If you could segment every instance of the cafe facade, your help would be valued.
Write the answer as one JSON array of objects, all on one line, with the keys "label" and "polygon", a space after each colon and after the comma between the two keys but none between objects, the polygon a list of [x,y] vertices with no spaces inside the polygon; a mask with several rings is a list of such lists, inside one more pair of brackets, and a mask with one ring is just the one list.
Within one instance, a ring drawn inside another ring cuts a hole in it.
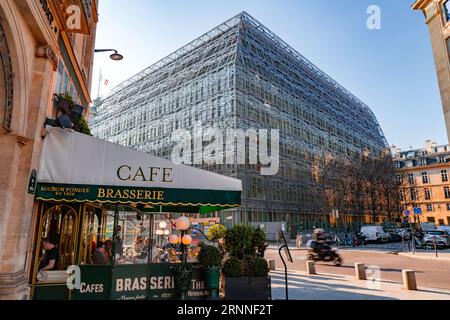
[{"label": "cafe facade", "polygon": [[[190,266],[193,271],[186,299],[205,299],[209,295],[195,258],[197,247],[187,245],[186,260],[181,257],[174,246],[170,249],[169,239],[178,234],[177,219],[181,216],[191,217],[206,216],[214,212],[233,209],[240,205],[242,184],[240,180],[191,167],[174,165],[171,161],[127,148],[70,130],[53,128],[48,130],[44,140],[42,156],[36,182],[33,242],[29,282],[31,289],[31,298],[35,300],[61,299],[76,300],[115,300],[174,299],[178,297],[175,269],[182,263]],[[42,246],[43,239],[50,239],[59,251],[57,267],[50,271],[40,271],[44,253]],[[111,253],[108,260],[99,262],[96,257],[100,251],[109,249]],[[147,255],[139,254],[138,246],[139,238],[147,243]],[[197,230],[186,230],[188,237]]]},{"label": "cafe facade", "polygon": [[[84,118],[89,114],[90,94],[98,13],[98,0],[1,0],[0,5],[0,242],[0,299],[29,299],[28,271],[30,267],[31,247],[30,248],[33,218],[34,194],[29,193],[27,189],[29,180],[38,170],[42,150],[44,125],[49,120],[55,119],[54,94],[69,94],[74,102],[82,106]],[[67,15],[67,9],[71,6],[77,6],[79,28],[66,23],[68,19],[76,17]]]}]

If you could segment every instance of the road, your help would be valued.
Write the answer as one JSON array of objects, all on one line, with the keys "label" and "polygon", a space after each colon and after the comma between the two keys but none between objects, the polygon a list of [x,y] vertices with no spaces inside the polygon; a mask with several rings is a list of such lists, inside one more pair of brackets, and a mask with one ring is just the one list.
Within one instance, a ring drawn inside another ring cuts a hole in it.
[{"label": "road", "polygon": [[[316,271],[330,274],[355,276],[354,265],[357,261],[364,263],[366,267],[371,266],[378,266],[381,270],[381,279],[384,280],[394,281],[400,283],[402,282],[402,269],[411,269],[416,271],[416,278],[419,287],[450,289],[450,260],[430,260],[400,256],[381,251],[366,251],[363,249],[357,251],[353,250],[340,250],[339,252],[343,258],[343,265],[339,267],[334,266],[330,263],[316,262]],[[295,270],[306,271],[306,250],[290,250],[295,263],[288,263],[288,270]],[[280,270],[283,266],[278,254],[278,250],[272,249],[267,249],[265,258],[269,260],[276,260],[276,268]]]}]

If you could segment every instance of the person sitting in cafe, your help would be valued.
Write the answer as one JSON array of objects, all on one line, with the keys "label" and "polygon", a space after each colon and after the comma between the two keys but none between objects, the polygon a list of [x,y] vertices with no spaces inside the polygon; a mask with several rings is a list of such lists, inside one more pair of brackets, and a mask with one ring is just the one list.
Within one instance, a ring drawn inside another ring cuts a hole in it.
[{"label": "person sitting in cafe", "polygon": [[114,235],[115,251],[115,255],[116,259],[118,259],[123,256],[123,245],[122,232],[122,228],[119,224],[116,228],[115,237]]},{"label": "person sitting in cafe", "polygon": [[57,270],[58,268],[59,255],[59,251],[54,242],[48,238],[44,238],[42,241],[43,246],[45,250],[45,253],[42,259],[39,267],[39,271],[50,271]]},{"label": "person sitting in cafe", "polygon": [[133,255],[139,255],[146,244],[143,240],[141,236],[137,236],[135,239],[135,240],[132,247],[133,253]]},{"label": "person sitting in cafe", "polygon": [[97,245],[96,249],[93,251],[92,256],[92,260],[93,264],[98,265],[105,265],[109,263],[109,259],[104,246],[104,243],[100,241]]},{"label": "person sitting in cafe", "polygon": [[109,239],[105,241],[105,247],[104,245],[105,250],[105,254],[107,255],[109,261],[110,261],[113,253],[113,241],[110,239]]}]

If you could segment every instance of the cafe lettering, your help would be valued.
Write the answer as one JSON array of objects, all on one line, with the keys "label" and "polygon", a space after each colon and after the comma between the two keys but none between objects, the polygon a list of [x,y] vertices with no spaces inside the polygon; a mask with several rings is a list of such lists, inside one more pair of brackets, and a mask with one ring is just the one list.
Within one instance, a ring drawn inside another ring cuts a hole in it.
[{"label": "cafe lettering", "polygon": [[[239,180],[187,166],[174,165],[171,161],[130,149],[69,130],[51,128],[45,137],[41,161],[38,172],[35,199],[35,205],[32,264],[30,270],[31,297],[36,300],[64,299],[77,300],[109,300],[176,299],[179,295],[177,268],[182,264],[189,265],[192,272],[189,282],[188,299],[205,299],[208,294],[202,272],[196,261],[197,247],[188,247],[185,257],[189,260],[180,260],[180,248],[168,241],[169,235],[178,232],[173,222],[178,216],[183,215],[193,218],[239,207],[242,185]],[[57,261],[51,271],[45,268],[45,256],[53,246],[58,252]]]},{"label": "cafe lettering", "polygon": [[118,168],[117,173],[117,177],[122,181],[138,181],[149,182],[160,181],[165,183],[169,183],[173,182],[172,175],[172,168],[149,167],[144,170],[141,166],[134,170],[131,166],[123,165]]}]

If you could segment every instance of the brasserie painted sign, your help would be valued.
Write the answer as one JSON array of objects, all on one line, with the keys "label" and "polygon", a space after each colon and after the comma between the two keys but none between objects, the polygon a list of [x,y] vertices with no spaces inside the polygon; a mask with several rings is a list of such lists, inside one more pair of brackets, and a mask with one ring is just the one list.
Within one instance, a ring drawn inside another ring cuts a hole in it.
[{"label": "brasserie painted sign", "polygon": [[[113,267],[105,266],[81,266],[81,284],[80,288],[75,290],[72,296],[73,300],[93,300],[97,299],[126,300],[168,300],[176,298],[176,284],[172,269],[174,265],[168,264],[155,264],[147,265],[117,265]],[[200,271],[194,266],[189,290],[187,293],[187,298],[195,300],[208,298],[208,292]]]}]

